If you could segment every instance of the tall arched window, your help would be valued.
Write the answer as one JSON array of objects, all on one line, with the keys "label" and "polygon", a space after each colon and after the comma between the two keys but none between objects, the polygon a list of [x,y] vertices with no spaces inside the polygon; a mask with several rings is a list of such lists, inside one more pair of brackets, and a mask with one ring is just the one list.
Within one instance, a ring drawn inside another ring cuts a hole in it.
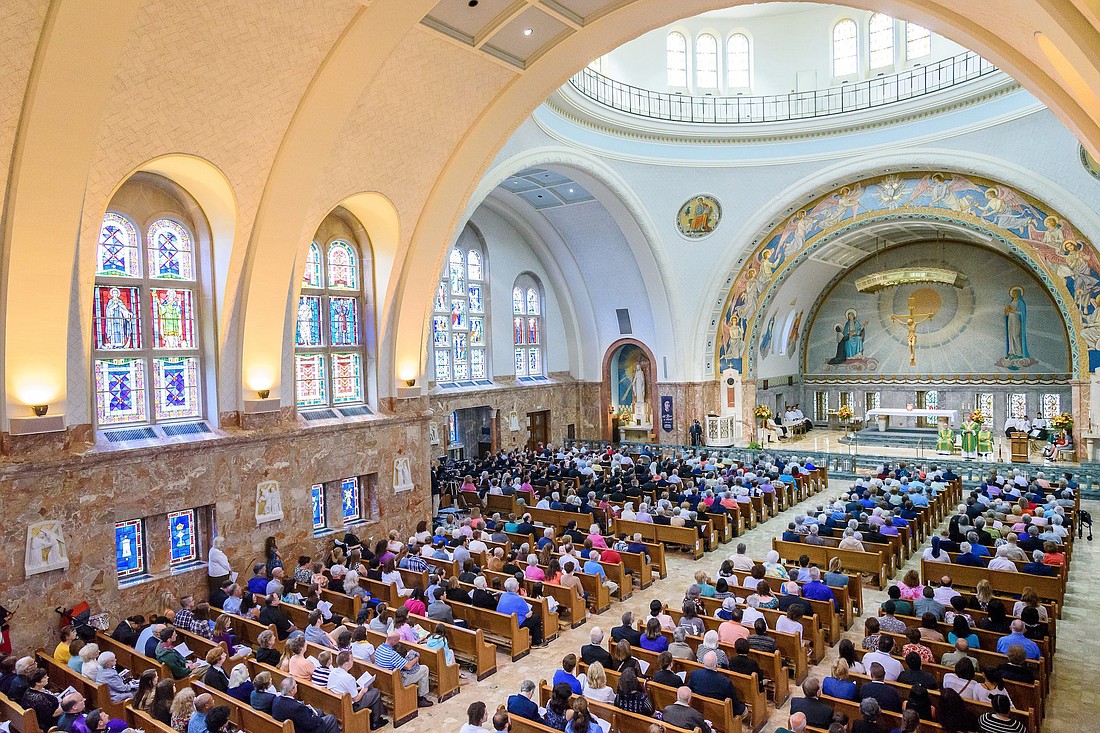
[{"label": "tall arched window", "polygon": [[912,60],[931,55],[931,32],[927,29],[914,23],[906,22],[906,60]]},{"label": "tall arched window", "polygon": [[541,284],[531,275],[525,272],[517,278],[512,293],[514,364],[517,378],[532,378],[545,376],[544,343],[544,311]]},{"label": "tall arched window", "polygon": [[364,282],[362,256],[348,231],[311,241],[308,249],[297,313],[295,339],[295,371],[296,403],[299,408],[361,404],[367,397],[363,323],[366,315],[363,297]]},{"label": "tall arched window", "polygon": [[697,38],[695,55],[696,63],[696,86],[701,89],[716,89],[718,85],[718,42],[712,34],[704,33]]},{"label": "tall arched window", "polygon": [[730,36],[727,42],[727,63],[728,83],[729,89],[749,89],[751,85],[751,52],[750,41],[745,34],[738,33]]},{"label": "tall arched window", "polygon": [[838,77],[854,75],[858,72],[858,27],[853,19],[843,19],[836,24],[833,29],[832,46],[833,76]]},{"label": "tall arched window", "polygon": [[666,62],[668,86],[673,87],[687,87],[687,45],[686,38],[681,32],[673,31],[666,36]]},{"label": "tall arched window", "polygon": [[198,331],[200,302],[194,229],[181,213],[157,214],[143,228],[122,211],[108,211],[102,222],[97,250],[93,305],[93,372],[96,425],[101,428],[202,418],[203,412],[201,393],[202,366]]},{"label": "tall arched window", "polygon": [[437,384],[469,384],[479,382],[485,383],[489,380],[487,311],[488,299],[488,282],[485,255],[475,237],[467,229],[450,252],[435,295],[432,320],[432,346],[435,380]]},{"label": "tall arched window", "polygon": [[870,18],[868,27],[869,31],[868,39],[869,47],[869,65],[872,70],[888,67],[894,65],[894,19],[883,13],[873,13]]}]

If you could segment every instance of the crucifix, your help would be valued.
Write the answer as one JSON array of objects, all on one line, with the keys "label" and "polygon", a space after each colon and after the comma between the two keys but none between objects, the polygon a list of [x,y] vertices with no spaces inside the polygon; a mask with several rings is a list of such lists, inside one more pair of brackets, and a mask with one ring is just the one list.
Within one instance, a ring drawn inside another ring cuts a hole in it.
[{"label": "crucifix", "polygon": [[910,354],[910,366],[916,366],[915,355],[915,348],[917,339],[916,326],[932,318],[936,314],[930,313],[915,313],[915,300],[914,296],[910,296],[908,300],[908,313],[899,315],[891,315],[891,320],[897,323],[903,324],[907,329],[907,339],[906,339]]}]

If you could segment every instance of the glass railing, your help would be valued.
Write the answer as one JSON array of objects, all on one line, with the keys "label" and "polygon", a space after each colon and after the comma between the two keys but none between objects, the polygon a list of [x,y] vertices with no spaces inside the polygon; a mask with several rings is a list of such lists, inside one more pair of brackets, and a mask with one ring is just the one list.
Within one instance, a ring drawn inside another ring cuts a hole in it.
[{"label": "glass railing", "polygon": [[[732,462],[753,463],[759,458],[792,457],[826,467],[831,478],[851,480],[878,472],[881,466],[896,467],[899,462],[904,462],[911,466],[947,468],[962,478],[965,487],[974,486],[995,470],[999,475],[1010,476],[1015,469],[1028,474],[1043,472],[1052,483],[1068,472],[1079,485],[1079,492],[1083,498],[1100,499],[1100,462],[1044,464],[1011,463],[980,460],[963,460],[946,456],[925,456],[920,458],[859,453],[838,453],[807,450],[800,448],[751,449],[747,448],[692,446],[668,444],[647,444],[623,442],[616,445],[616,449],[639,454],[645,446],[655,455],[673,455],[688,458],[705,453],[720,460],[728,458]],[[575,440],[566,441],[566,445],[594,451],[606,451],[611,445],[608,441]]]},{"label": "glass railing", "polygon": [[813,91],[774,95],[741,95],[728,97],[694,96],[647,90],[614,80],[586,67],[571,78],[569,84],[583,95],[607,107],[636,116],[670,122],[726,125],[804,120],[871,109],[922,97],[977,79],[999,73],[998,68],[972,51],[936,62],[912,68],[900,73]]}]

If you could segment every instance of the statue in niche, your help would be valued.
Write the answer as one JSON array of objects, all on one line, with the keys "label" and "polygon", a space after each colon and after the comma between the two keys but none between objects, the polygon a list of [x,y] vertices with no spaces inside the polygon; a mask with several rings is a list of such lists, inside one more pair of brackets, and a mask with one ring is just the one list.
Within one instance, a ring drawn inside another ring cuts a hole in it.
[{"label": "statue in niche", "polygon": [[1017,285],[1012,287],[1009,291],[1010,303],[1004,307],[1005,329],[1005,356],[995,362],[997,366],[1012,370],[1016,370],[1030,366],[1038,361],[1030,357],[1027,344],[1027,309],[1022,287]]},{"label": "statue in niche", "polygon": [[415,486],[411,474],[411,465],[409,456],[397,456],[394,460],[394,473],[393,484],[395,492],[402,492],[412,490]]},{"label": "statue in niche", "polygon": [[256,506],[256,516],[257,524],[284,519],[284,514],[281,503],[281,490],[278,481],[263,481],[257,485]]},{"label": "statue in niche", "polygon": [[27,576],[58,569],[69,569],[67,547],[60,520],[43,520],[30,525],[27,530],[25,565],[25,572]]}]

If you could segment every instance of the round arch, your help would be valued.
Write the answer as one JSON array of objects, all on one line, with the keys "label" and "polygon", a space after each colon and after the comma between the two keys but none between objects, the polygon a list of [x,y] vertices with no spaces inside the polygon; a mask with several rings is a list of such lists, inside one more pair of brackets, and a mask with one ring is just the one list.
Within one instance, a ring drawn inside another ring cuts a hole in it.
[{"label": "round arch", "polygon": [[612,437],[612,424],[610,415],[611,401],[611,389],[610,368],[613,359],[622,347],[631,345],[640,349],[648,360],[645,376],[650,388],[649,400],[653,423],[651,427],[653,432],[657,432],[657,423],[659,412],[659,403],[656,376],[657,372],[656,362],[652,351],[645,343],[633,338],[621,338],[610,345],[605,352],[601,369],[600,399],[601,411],[601,439],[610,441]]},{"label": "round arch", "polygon": [[1072,347],[1074,373],[1082,376],[1100,363],[1100,305],[1095,300],[1100,280],[1100,257],[1078,228],[1052,207],[1004,183],[977,176],[939,171],[908,171],[857,180],[837,188],[805,204],[769,232],[747,258],[728,293],[720,316],[714,356],[718,371],[730,368],[751,377],[755,372],[755,349],[748,349],[773,295],[799,264],[823,246],[855,228],[882,221],[917,220],[942,222],[983,233],[1032,271],[1049,290],[1065,320]]}]

